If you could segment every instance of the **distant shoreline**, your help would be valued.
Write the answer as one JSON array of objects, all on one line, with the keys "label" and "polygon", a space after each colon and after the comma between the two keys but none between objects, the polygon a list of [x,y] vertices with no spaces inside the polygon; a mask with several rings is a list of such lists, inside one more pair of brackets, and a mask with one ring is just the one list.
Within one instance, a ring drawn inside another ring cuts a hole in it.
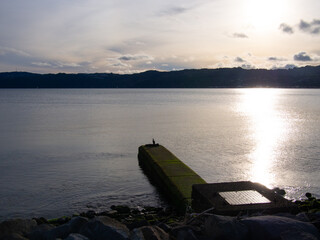
[{"label": "distant shoreline", "polygon": [[64,73],[52,74],[39,74],[24,72],[6,72],[0,73],[0,88],[254,88],[258,87],[269,88],[320,88],[320,66],[306,66],[306,67],[287,69],[276,69],[272,70],[260,69],[225,68],[215,69],[195,69],[167,72],[149,71],[133,74],[93,73],[85,74],[86,73],[68,74]]}]

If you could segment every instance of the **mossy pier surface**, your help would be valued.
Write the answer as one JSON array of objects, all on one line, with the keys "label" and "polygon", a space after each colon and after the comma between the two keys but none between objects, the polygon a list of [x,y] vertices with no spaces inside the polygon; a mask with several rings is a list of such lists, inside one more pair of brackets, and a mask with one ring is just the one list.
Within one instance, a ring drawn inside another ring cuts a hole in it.
[{"label": "mossy pier surface", "polygon": [[148,144],[139,147],[138,157],[140,165],[146,174],[156,185],[160,187],[173,203],[181,213],[185,211],[186,207],[191,205],[191,200],[192,184],[202,184],[206,183],[203,179],[190,168],[164,147],[158,144]]}]

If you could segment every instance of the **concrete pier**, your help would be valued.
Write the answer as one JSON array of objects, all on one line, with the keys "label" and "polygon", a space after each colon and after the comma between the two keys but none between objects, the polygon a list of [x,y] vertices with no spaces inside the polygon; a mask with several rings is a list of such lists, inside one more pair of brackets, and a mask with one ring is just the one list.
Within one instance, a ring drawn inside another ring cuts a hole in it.
[{"label": "concrete pier", "polygon": [[296,212],[297,206],[273,191],[258,183],[254,183],[249,181],[221,183],[207,183],[191,169],[168,150],[164,147],[156,143],[140,146],[138,155],[139,163],[144,172],[157,187],[160,187],[175,206],[181,213],[185,212],[187,206],[192,206],[193,211],[198,212],[204,211],[208,209],[217,214],[228,215],[236,215],[242,212],[246,213],[263,212],[267,213],[286,212]]},{"label": "concrete pier", "polygon": [[139,147],[138,157],[140,165],[144,171],[146,175],[154,181],[157,185],[161,187],[164,192],[169,198],[172,202],[181,212],[185,211],[186,207],[191,205],[192,184],[205,184],[206,182],[190,168],[164,147],[158,144],[148,144]]}]

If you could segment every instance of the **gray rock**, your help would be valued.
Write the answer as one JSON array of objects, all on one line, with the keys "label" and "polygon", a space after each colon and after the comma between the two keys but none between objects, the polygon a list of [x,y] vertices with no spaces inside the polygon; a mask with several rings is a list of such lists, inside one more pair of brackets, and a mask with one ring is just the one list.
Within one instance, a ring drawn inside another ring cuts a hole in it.
[{"label": "gray rock", "polygon": [[[37,225],[36,221],[35,220],[27,219],[12,219],[14,220],[9,220],[1,222],[0,225],[0,239],[5,239],[5,237],[12,236],[16,236],[16,237],[20,236],[22,237],[31,232]],[[10,238],[13,239],[15,238]]]},{"label": "gray rock", "polygon": [[201,231],[200,227],[196,226],[188,225],[183,225],[179,226],[172,228],[170,232],[170,236],[177,239],[191,239],[189,240],[197,239],[196,234],[197,233],[201,233]]},{"label": "gray rock", "polygon": [[281,240],[318,240],[320,239],[311,234],[305,232],[293,231],[287,231],[281,234]]},{"label": "gray rock", "polygon": [[131,230],[136,229],[134,228],[139,228],[144,226],[148,226],[149,224],[150,223],[146,220],[142,220],[138,221],[135,221],[129,224],[127,224],[128,229]]},{"label": "gray rock", "polygon": [[310,222],[310,220],[308,214],[306,212],[302,212],[297,214],[295,219],[300,221],[309,222]]},{"label": "gray rock", "polygon": [[170,233],[170,236],[174,238],[174,239],[181,240],[198,240],[198,239],[195,234],[194,231],[195,228],[191,226],[185,225],[183,226],[181,226],[173,228]]},{"label": "gray rock", "polygon": [[90,219],[94,218],[96,214],[95,211],[91,210],[87,211],[84,215],[86,217]]},{"label": "gray rock", "polygon": [[180,231],[177,236],[177,240],[199,240],[190,228],[189,230],[185,231]]},{"label": "gray rock", "polygon": [[120,205],[116,206],[112,205],[111,208],[112,210],[116,210],[117,212],[122,214],[126,213],[130,213],[131,210],[128,206],[124,205]]},{"label": "gray rock", "polygon": [[169,240],[169,236],[165,231],[160,228],[156,226],[143,226],[145,227],[138,228],[133,230],[133,233],[130,239],[133,240]]},{"label": "gray rock", "polygon": [[68,224],[70,227],[71,234],[72,233],[79,233],[83,226],[88,223],[88,219],[83,217],[74,217],[76,218],[72,218],[68,223]]},{"label": "gray rock", "polygon": [[48,223],[47,219],[46,219],[42,217],[38,218],[34,218],[32,219],[36,221],[38,225],[44,224],[48,224]]},{"label": "gray rock", "polygon": [[130,235],[128,228],[123,224],[113,219],[106,216],[98,216],[100,217],[96,217],[90,221],[81,229],[79,233],[85,236],[90,239],[95,240],[101,240],[105,239],[112,240],[116,240],[129,239],[129,233]]},{"label": "gray rock", "polygon": [[54,227],[53,225],[47,224],[41,224],[42,225],[38,225],[36,228],[35,227],[31,233],[27,234],[27,237],[32,240],[41,240],[45,238],[45,233],[53,229]]},{"label": "gray rock", "polygon": [[159,227],[164,230],[164,231],[168,233],[169,232],[173,229],[172,228],[166,224],[165,223],[161,223],[157,226]]},{"label": "gray rock", "polygon": [[[263,240],[274,239],[279,239],[286,237],[286,239],[290,239],[289,237],[295,236],[300,236],[299,240],[300,239],[320,239],[320,236],[317,228],[310,223],[304,222],[289,218],[277,216],[268,216],[263,216],[251,217],[241,220],[242,223],[248,227],[251,239],[259,239]],[[305,238],[302,237],[305,236]]]},{"label": "gray rock", "polygon": [[51,240],[59,238],[65,238],[72,233],[78,233],[81,229],[88,221],[88,219],[81,217],[76,217],[74,218],[73,218],[67,223],[54,228],[47,227],[46,229],[44,226],[42,230],[40,227],[41,225],[33,232],[28,235],[28,237],[32,240],[38,240],[42,239]]},{"label": "gray rock", "polygon": [[0,239],[3,240],[28,240],[28,239],[24,237],[17,233],[12,233],[14,234],[6,235],[5,237],[1,237]]},{"label": "gray rock", "polygon": [[89,240],[88,238],[80,234],[76,233],[74,233],[70,234],[67,238],[64,239],[67,240]]},{"label": "gray rock", "polygon": [[238,220],[234,217],[223,216],[217,215],[210,215],[205,219],[204,230],[206,236],[211,238],[213,239],[238,240],[242,240],[247,239],[248,232],[248,228]]}]

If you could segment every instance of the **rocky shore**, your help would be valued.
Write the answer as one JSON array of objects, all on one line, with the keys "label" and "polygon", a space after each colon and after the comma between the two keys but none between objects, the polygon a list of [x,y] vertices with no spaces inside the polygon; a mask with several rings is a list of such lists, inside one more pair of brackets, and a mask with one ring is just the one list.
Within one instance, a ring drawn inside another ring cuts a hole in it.
[{"label": "rocky shore", "polygon": [[177,214],[174,209],[170,208],[141,207],[133,208],[126,206],[112,206],[110,210],[104,212],[98,213],[90,211],[69,217],[64,217],[48,220],[44,218],[22,219],[17,219],[7,220],[0,223],[0,239],[16,240],[65,239],[70,240],[99,239],[122,239],[139,240],[150,239],[155,240],[162,239],[195,240],[220,239],[231,240],[282,239],[286,240],[291,239],[320,239],[320,201],[307,194],[307,200],[297,202],[301,211],[299,214],[282,213],[271,215],[264,215],[261,213],[248,215],[244,213],[235,217],[215,215],[208,211],[198,214],[188,212],[183,216]]}]

